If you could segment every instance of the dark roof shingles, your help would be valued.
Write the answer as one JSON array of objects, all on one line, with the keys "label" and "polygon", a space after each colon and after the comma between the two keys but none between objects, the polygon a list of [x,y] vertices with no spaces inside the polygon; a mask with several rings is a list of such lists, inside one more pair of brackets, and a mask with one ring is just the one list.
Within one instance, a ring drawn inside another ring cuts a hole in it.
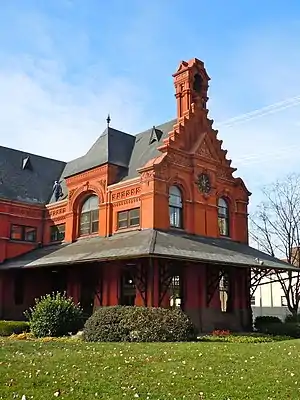
[{"label": "dark roof shingles", "polygon": [[[68,193],[65,178],[85,171],[107,163],[113,164],[121,167],[120,176],[120,180],[126,180],[140,176],[136,169],[140,168],[150,160],[162,154],[156,149],[163,143],[163,139],[167,137],[168,134],[177,120],[173,120],[156,127],[157,131],[161,131],[162,135],[158,135],[160,140],[150,144],[150,139],[152,132],[152,128],[140,133],[135,136],[129,134],[109,127],[104,131],[86,154],[79,158],[68,162],[60,178],[63,194],[65,199]],[[54,194],[49,202],[55,202]]]},{"label": "dark roof shingles", "polygon": [[[0,265],[0,269],[31,267],[38,267],[54,265],[62,265],[95,261],[101,261],[119,258],[119,259],[152,256],[182,259],[223,265],[250,266],[256,268],[287,269],[296,269],[288,264],[259,251],[249,246],[226,239],[219,239],[183,234],[175,234],[171,232],[163,232],[150,229],[119,234],[106,238],[99,237],[86,239],[80,239],[76,242],[69,244],[50,246],[35,250],[15,259],[9,260]],[[263,261],[262,266],[256,259]]]},{"label": "dark roof shingles", "polygon": [[[41,204],[47,203],[50,199],[54,182],[61,174],[66,164],[65,162],[47,158],[17,150],[0,146],[0,198],[19,201],[28,203]],[[23,161],[29,157],[26,165],[23,165]]]},{"label": "dark roof shingles", "polygon": [[[63,196],[61,200],[67,197],[68,193],[65,178],[85,171],[107,163],[113,164],[120,167],[120,180],[125,180],[139,176],[137,169],[140,168],[150,160],[162,154],[156,148],[163,143],[163,140],[172,129],[176,119],[155,127],[157,128],[159,141],[150,142],[150,138],[152,133],[153,128],[138,134],[135,136],[129,134],[109,127],[104,131],[85,155],[67,163],[0,146],[0,198],[25,202],[40,204],[51,203],[55,201],[52,189],[55,180],[60,180],[62,186]],[[23,160],[29,156],[29,160],[28,164],[30,168],[22,169]]]}]

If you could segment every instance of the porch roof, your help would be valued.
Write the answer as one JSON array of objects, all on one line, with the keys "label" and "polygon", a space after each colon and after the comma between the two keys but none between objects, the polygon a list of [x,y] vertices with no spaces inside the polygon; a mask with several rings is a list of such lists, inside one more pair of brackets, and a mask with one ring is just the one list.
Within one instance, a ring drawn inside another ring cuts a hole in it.
[{"label": "porch roof", "polygon": [[285,262],[270,256],[247,245],[223,238],[212,238],[181,233],[159,231],[148,229],[147,230],[119,233],[109,237],[96,237],[76,240],[76,242],[46,246],[0,264],[0,269],[28,268],[77,264],[87,262],[106,261],[116,259],[126,259],[142,257],[159,257],[215,264],[230,265],[242,267],[252,267],[260,269],[295,270],[298,269]]}]

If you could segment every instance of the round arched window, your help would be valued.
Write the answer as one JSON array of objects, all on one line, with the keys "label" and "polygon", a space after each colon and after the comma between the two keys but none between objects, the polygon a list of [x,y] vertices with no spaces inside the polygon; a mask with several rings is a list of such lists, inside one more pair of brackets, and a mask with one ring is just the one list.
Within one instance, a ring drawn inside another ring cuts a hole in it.
[{"label": "round arched window", "polygon": [[229,236],[229,209],[228,202],[223,198],[219,198],[218,203],[218,218],[219,234],[222,236]]},{"label": "round arched window", "polygon": [[183,220],[182,215],[183,206],[182,199],[182,195],[180,189],[176,186],[171,186],[169,190],[169,209],[170,225],[171,227],[182,228],[182,224]]},{"label": "round arched window", "polygon": [[82,205],[80,216],[80,235],[86,235],[90,234],[97,233],[99,228],[99,201],[98,196],[94,195],[88,197]]}]

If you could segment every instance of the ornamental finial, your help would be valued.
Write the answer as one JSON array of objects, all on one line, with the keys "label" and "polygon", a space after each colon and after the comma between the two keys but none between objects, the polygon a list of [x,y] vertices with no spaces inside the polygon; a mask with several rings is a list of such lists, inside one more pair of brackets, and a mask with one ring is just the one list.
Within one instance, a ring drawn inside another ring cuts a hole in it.
[{"label": "ornamental finial", "polygon": [[108,116],[106,120],[107,122],[107,126],[108,128],[111,121],[110,114],[108,114]]}]

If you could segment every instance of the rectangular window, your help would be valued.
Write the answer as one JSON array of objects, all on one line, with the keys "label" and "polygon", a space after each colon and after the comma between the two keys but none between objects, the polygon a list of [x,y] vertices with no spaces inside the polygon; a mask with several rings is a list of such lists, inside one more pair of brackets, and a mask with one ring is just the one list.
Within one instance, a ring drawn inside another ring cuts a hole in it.
[{"label": "rectangular window", "polygon": [[132,227],[139,226],[140,222],[140,210],[141,209],[137,208],[135,209],[119,212],[118,211],[117,218],[117,228],[120,229],[128,228]]},{"label": "rectangular window", "polygon": [[255,307],[255,296],[251,296],[251,305],[254,305]]},{"label": "rectangular window", "polygon": [[170,224],[171,227],[180,228],[182,228],[182,220],[181,216],[182,214],[182,209],[177,207],[171,206],[169,206],[169,210]]},{"label": "rectangular window", "polygon": [[36,232],[37,234],[36,228],[28,227],[24,227],[24,240],[27,241],[32,242],[36,242]]},{"label": "rectangular window", "polygon": [[50,227],[50,241],[53,242],[59,241],[63,241],[65,237],[65,224],[61,224],[59,225],[55,225]]},{"label": "rectangular window", "polygon": [[12,225],[11,228],[11,239],[16,240],[23,240],[23,227],[18,225]]},{"label": "rectangular window", "polygon": [[287,301],[286,296],[281,296],[281,306],[283,307],[287,307]]},{"label": "rectangular window", "polygon": [[37,229],[38,228],[12,224],[14,225],[11,225],[11,231],[10,238],[13,240],[17,240],[29,242],[36,242],[37,238]]}]

